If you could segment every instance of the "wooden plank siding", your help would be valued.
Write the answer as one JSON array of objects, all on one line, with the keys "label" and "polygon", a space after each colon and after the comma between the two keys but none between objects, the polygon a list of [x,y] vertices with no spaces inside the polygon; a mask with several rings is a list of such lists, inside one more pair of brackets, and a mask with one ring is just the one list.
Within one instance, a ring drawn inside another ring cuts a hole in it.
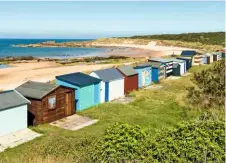
[{"label": "wooden plank siding", "polygon": [[[58,120],[67,116],[66,113],[67,106],[66,99],[66,95],[67,93],[71,93],[73,95],[71,95],[69,100],[71,108],[71,115],[75,113],[75,105],[74,101],[75,97],[74,89],[63,87],[62,86],[57,88],[51,92],[42,99],[40,100],[27,98],[31,101],[31,103],[28,108],[29,112],[34,115],[33,120],[33,125],[48,123]],[[56,106],[52,109],[50,109],[48,100],[49,100],[50,97],[56,97]],[[32,122],[32,115],[30,115],[29,120],[31,124]]]}]

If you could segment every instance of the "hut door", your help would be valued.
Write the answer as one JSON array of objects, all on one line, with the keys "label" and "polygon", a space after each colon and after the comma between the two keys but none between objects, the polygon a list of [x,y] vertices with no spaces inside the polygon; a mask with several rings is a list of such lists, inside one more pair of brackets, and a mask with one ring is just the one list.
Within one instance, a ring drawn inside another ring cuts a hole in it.
[{"label": "hut door", "polygon": [[73,103],[72,98],[72,93],[71,92],[67,92],[66,95],[65,99],[66,98],[65,106],[66,104],[65,109],[65,115],[68,116],[73,114],[72,101]]}]

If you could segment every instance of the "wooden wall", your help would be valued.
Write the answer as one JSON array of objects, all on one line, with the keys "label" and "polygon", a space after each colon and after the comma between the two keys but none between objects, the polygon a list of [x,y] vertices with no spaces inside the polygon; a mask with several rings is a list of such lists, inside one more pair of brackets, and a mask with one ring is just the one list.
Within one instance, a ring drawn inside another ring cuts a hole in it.
[{"label": "wooden wall", "polygon": [[123,74],[124,78],[125,76],[124,80],[124,93],[127,94],[132,91],[135,90],[139,89],[138,88],[138,74],[130,76],[126,76]]},{"label": "wooden wall", "polygon": [[[68,92],[72,93],[72,96],[70,97],[71,107],[71,115],[75,113],[75,105],[74,100],[75,98],[74,89],[63,87],[58,87],[58,88],[49,93],[49,94],[42,99],[40,100],[33,99],[27,98],[31,101],[31,105],[28,108],[29,112],[33,114],[34,117],[33,124],[34,125],[46,123],[49,123],[58,120],[67,116],[65,113],[66,105],[66,93]],[[48,102],[49,97],[53,97],[54,95],[56,98],[56,105],[55,109],[49,109]],[[32,115],[30,114],[28,118],[31,119],[32,119]]]}]

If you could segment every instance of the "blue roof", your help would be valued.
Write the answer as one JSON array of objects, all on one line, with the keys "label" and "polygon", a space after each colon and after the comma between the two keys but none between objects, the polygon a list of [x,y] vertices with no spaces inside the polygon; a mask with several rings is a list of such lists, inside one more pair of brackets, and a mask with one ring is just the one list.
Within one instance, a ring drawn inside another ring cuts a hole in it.
[{"label": "blue roof", "polygon": [[88,75],[80,72],[76,72],[78,73],[64,74],[66,75],[56,76],[56,79],[61,80],[65,82],[69,83],[73,85],[76,85],[80,87],[89,85],[98,83],[102,80],[99,79]]},{"label": "blue roof", "polygon": [[182,50],[181,56],[190,57],[191,57],[195,55],[196,55],[196,51],[192,50],[184,50],[183,52]]},{"label": "blue roof", "polygon": [[97,74],[101,80],[102,79],[104,82],[107,82],[115,80],[122,79],[124,78],[122,74],[115,68],[110,68],[106,69],[94,71],[93,72]]}]

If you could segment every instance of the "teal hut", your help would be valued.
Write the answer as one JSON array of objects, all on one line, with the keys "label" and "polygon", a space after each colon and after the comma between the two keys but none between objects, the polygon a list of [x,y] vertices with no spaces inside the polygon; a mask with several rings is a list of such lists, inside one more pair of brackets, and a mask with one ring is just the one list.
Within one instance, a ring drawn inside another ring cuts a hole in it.
[{"label": "teal hut", "polygon": [[100,85],[101,80],[97,78],[87,75],[83,73],[77,72],[79,73],[74,73],[62,75],[60,76],[56,76],[56,84],[68,87],[73,88],[76,90],[75,93],[75,104],[77,111],[81,111],[92,106],[100,103],[100,94],[101,90]]},{"label": "teal hut", "polygon": [[140,64],[133,68],[138,72],[138,84],[139,88],[146,87],[144,86],[149,86],[151,84],[152,80],[152,67],[150,63],[143,63],[145,64]]},{"label": "teal hut", "polygon": [[181,65],[178,63],[174,63],[173,66],[173,76],[181,76],[181,70],[180,72],[181,68]]}]

